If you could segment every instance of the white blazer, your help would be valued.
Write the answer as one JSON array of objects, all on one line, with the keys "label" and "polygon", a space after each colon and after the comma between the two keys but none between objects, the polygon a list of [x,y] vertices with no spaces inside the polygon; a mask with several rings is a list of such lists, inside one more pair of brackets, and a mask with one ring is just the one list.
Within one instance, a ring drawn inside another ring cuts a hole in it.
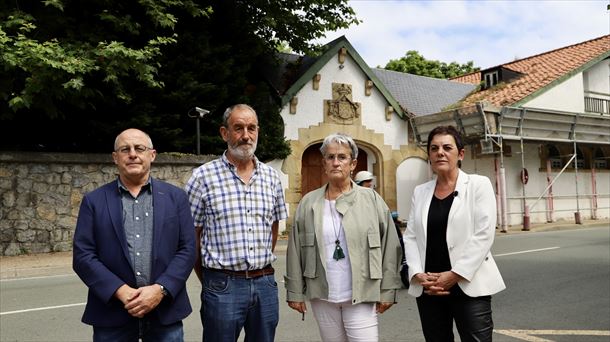
[{"label": "white blazer", "polygon": [[[449,213],[446,237],[452,271],[465,278],[457,283],[464,293],[472,297],[491,295],[505,289],[505,285],[490,251],[495,236],[496,218],[496,201],[494,192],[490,181],[487,177],[468,174],[460,170],[455,189],[456,193]],[[412,205],[404,237],[406,260],[409,267],[409,279],[413,279],[414,274],[425,272],[427,232],[427,225],[430,205],[437,181],[433,180],[416,187],[412,198]],[[417,281],[412,281],[408,293],[418,298],[423,292],[423,288]]]}]

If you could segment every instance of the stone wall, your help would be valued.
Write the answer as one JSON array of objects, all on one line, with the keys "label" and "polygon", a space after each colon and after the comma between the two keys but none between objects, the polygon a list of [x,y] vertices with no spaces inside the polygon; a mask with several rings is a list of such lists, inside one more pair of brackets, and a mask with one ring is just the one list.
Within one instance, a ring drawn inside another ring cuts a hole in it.
[{"label": "stone wall", "polygon": [[[67,251],[72,250],[72,239],[81,200],[84,194],[117,178],[117,170],[109,154],[77,154],[55,153],[0,152],[0,255],[5,256],[32,253]],[[158,155],[152,166],[152,176],[182,188],[189,178],[193,168],[216,157],[214,156],[200,156],[162,153]]]}]

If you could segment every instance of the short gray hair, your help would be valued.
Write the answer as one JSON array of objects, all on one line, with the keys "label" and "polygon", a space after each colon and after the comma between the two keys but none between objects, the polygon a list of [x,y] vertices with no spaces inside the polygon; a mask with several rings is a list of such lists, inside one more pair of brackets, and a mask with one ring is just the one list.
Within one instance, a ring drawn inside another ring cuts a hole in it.
[{"label": "short gray hair", "polygon": [[258,118],[256,112],[252,107],[246,104],[236,104],[227,108],[224,112],[222,122],[222,126],[224,127],[228,127],[228,121],[230,117],[230,116],[235,109],[245,109],[251,111],[256,117],[258,121]]},{"label": "short gray hair", "polygon": [[333,143],[344,145],[348,146],[351,150],[351,159],[357,159],[358,153],[358,148],[356,144],[353,139],[349,135],[342,133],[335,133],[327,136],[324,140],[320,149],[323,156],[325,156],[327,151],[328,146]]}]

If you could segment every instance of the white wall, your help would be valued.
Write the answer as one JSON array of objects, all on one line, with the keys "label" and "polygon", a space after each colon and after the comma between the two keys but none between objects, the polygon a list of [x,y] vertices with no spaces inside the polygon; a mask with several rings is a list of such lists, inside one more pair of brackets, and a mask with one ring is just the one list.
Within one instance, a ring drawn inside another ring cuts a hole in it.
[{"label": "white wall", "polygon": [[562,111],[569,112],[584,112],[584,92],[583,77],[582,73],[578,73],[559,84],[537,97],[523,104],[523,107],[527,107]]},{"label": "white wall", "polygon": [[397,209],[400,219],[407,219],[411,209],[411,202],[413,193],[416,186],[424,183],[431,179],[431,174],[427,162],[421,158],[411,157],[402,162],[397,168],[396,173],[397,199]]},{"label": "white wall", "polygon": [[610,99],[610,61],[606,59],[600,62],[588,69],[584,73],[579,73],[571,77],[523,105],[525,107],[557,110],[562,111],[584,113],[584,101],[585,91],[607,94]]},{"label": "white wall", "polygon": [[586,81],[584,87],[585,91],[589,91],[606,94],[610,97],[610,60],[606,59],[607,60],[602,61],[589,69],[585,71],[586,77]]},{"label": "white wall", "polygon": [[289,103],[281,109],[281,114],[285,124],[285,137],[290,140],[298,139],[298,129],[317,125],[323,121],[324,100],[332,100],[332,83],[344,83],[352,85],[352,100],[362,104],[361,120],[364,127],[384,134],[384,143],[396,149],[408,143],[408,130],[407,121],[400,120],[397,114],[393,114],[391,121],[386,121],[385,114],[385,109],[388,103],[379,91],[374,87],[371,96],[365,96],[365,82],[368,78],[348,53],[342,69],[336,57],[330,59],[326,65],[318,72],[322,75],[318,91],[312,89],[312,80],[309,80],[297,94],[298,102],[296,114],[289,114]]}]

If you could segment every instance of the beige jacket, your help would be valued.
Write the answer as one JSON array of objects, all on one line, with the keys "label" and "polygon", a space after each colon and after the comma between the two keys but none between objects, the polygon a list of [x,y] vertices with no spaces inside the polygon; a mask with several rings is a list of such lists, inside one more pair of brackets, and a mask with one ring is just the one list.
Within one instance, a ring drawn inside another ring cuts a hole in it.
[{"label": "beige jacket", "polygon": [[[396,302],[396,290],[401,288],[399,272],[401,257],[401,249],[395,227],[389,209],[381,197],[372,189],[361,187],[352,182],[352,189],[336,199],[336,208],[343,216],[342,221],[347,242],[352,274],[352,303],[369,302]],[[326,185],[305,195],[298,206],[293,226],[290,234],[287,252],[285,283],[288,301],[300,302],[317,298],[324,299],[328,298],[328,286],[325,269],[325,249],[317,243],[322,235]]]}]

